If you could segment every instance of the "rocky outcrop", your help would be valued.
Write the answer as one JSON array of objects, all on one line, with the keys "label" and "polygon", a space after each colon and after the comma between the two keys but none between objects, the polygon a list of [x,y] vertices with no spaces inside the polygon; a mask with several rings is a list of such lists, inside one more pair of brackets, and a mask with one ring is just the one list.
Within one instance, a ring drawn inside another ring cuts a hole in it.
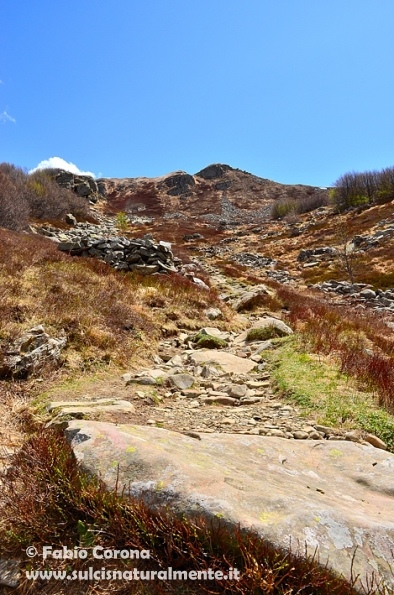
[{"label": "rocky outcrop", "polygon": [[195,182],[194,177],[189,174],[180,171],[166,177],[162,182],[158,184],[158,188],[160,189],[164,188],[169,196],[186,196],[189,194],[190,188],[194,186]]},{"label": "rocky outcrop", "polygon": [[52,175],[59,186],[71,190],[82,197],[86,197],[90,202],[94,203],[98,200],[100,193],[98,185],[92,176],[87,176],[76,174],[63,170],[55,170]]},{"label": "rocky outcrop", "polygon": [[164,506],[190,518],[201,515],[213,521],[218,518],[230,526],[257,531],[259,535],[281,550],[290,549],[311,555],[316,551],[322,564],[326,564],[350,580],[351,572],[359,576],[358,586],[375,576],[386,583],[388,589],[394,588],[394,580],[390,568],[394,546],[394,491],[391,478],[394,471],[394,455],[374,448],[349,442],[305,441],[288,441],[281,438],[224,434],[201,434],[191,437],[159,428],[130,425],[117,426],[99,422],[71,421],[66,432],[76,456],[86,471],[100,476],[108,489],[123,489],[132,496],[143,500],[152,509]]},{"label": "rocky outcrop", "polygon": [[225,173],[232,169],[230,166],[223,164],[212,164],[201,170],[195,174],[197,178],[198,177],[202,178],[206,180],[210,180],[214,179],[221,178],[225,175]]},{"label": "rocky outcrop", "polygon": [[36,371],[46,364],[58,364],[60,360],[61,350],[65,346],[67,341],[65,336],[58,338],[52,338],[46,333],[42,324],[32,328],[11,346],[6,350],[2,361],[0,361],[0,377],[27,378],[31,373]]}]

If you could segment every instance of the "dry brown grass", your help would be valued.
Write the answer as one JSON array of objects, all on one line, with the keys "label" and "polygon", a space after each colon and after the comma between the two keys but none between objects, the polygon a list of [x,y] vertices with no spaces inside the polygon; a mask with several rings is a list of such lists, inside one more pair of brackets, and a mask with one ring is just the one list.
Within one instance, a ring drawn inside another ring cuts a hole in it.
[{"label": "dry brown grass", "polygon": [[73,363],[82,370],[93,362],[100,363],[111,362],[119,366],[129,365],[132,360],[143,352],[147,355],[154,349],[157,341],[165,330],[168,313],[192,326],[198,326],[203,309],[219,303],[216,292],[203,290],[181,275],[141,277],[133,273],[121,274],[96,259],[73,258],[60,252],[53,243],[41,237],[0,230],[0,338],[4,346],[35,324],[44,324],[48,333],[55,335],[65,331],[68,341],[66,354]]}]

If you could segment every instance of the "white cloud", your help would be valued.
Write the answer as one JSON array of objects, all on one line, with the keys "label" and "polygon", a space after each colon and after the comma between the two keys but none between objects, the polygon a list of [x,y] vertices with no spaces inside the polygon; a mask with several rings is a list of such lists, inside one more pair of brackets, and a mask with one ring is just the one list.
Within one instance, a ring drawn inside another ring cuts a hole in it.
[{"label": "white cloud", "polygon": [[42,161],[33,169],[28,172],[32,173],[39,170],[49,168],[56,168],[65,170],[75,174],[91,176],[92,177],[96,177],[94,173],[85,171],[81,171],[74,163],[68,162],[63,159],[59,157],[53,157]]},{"label": "white cloud", "polygon": [[16,119],[14,118],[10,115],[4,110],[0,115],[0,121],[4,123],[10,121],[8,122],[16,123]]}]

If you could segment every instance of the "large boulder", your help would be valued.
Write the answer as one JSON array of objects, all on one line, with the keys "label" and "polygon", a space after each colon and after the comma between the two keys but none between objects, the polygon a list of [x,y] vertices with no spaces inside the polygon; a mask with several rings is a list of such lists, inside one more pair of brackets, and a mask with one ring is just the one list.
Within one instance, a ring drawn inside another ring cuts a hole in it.
[{"label": "large boulder", "polygon": [[389,589],[394,589],[394,577],[390,570],[393,561],[394,541],[394,455],[372,447],[344,441],[291,441],[279,438],[248,435],[214,434],[200,434],[200,440],[159,428],[84,421],[71,421],[66,432],[76,456],[85,470],[100,476],[109,489],[117,488],[143,501],[153,509],[164,506],[189,517],[202,515],[209,519],[221,518],[230,526],[253,529],[277,548],[299,548],[300,553],[318,554],[320,561],[350,579],[351,569],[364,583],[374,575],[385,581]]},{"label": "large boulder", "polygon": [[263,341],[276,337],[284,337],[293,334],[293,330],[281,320],[270,316],[265,316],[254,321],[251,328],[241,333],[235,338],[234,343],[237,345],[242,345],[250,341],[260,340]]},{"label": "large boulder", "polygon": [[236,298],[233,304],[233,308],[238,312],[246,311],[251,310],[259,306],[264,305],[266,301],[268,296],[272,294],[265,285],[259,285],[250,290],[246,291]]},{"label": "large boulder", "polygon": [[0,361],[0,378],[26,378],[32,373],[38,370],[47,364],[58,365],[60,361],[61,351],[65,346],[67,342],[67,338],[64,334],[60,337],[52,338],[46,333],[43,325],[37,325],[29,330],[9,347],[5,352],[4,356]]}]

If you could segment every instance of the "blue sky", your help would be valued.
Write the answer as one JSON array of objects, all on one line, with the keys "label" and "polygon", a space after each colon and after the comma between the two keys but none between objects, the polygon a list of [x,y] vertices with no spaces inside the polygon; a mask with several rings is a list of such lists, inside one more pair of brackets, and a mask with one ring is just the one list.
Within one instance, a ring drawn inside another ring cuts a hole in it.
[{"label": "blue sky", "polygon": [[221,162],[282,183],[302,183],[323,186],[331,185],[342,173],[394,166],[394,126],[394,4],[392,0],[184,0],[85,0],[3,0],[0,45],[0,160],[29,169],[55,156],[97,176],[116,177],[158,176],[178,169],[193,173],[211,163]]}]

